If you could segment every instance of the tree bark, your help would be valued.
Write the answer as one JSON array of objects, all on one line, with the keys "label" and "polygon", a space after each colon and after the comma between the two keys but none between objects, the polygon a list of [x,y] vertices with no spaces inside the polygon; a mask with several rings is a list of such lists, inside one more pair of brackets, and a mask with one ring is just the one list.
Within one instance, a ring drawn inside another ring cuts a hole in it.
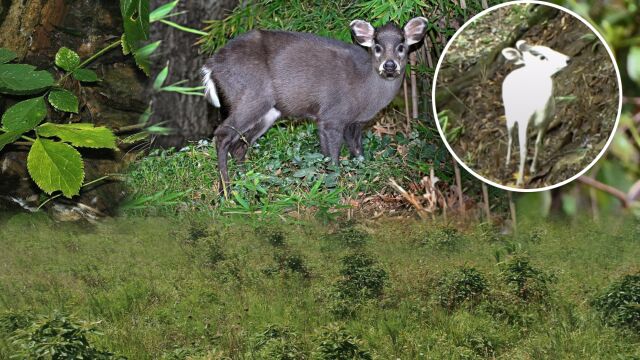
[{"label": "tree bark", "polygon": [[[203,97],[195,96],[190,96],[167,92],[156,92],[152,94],[152,112],[151,123],[173,128],[173,134],[166,136],[160,136],[154,139],[154,145],[160,147],[181,147],[188,142],[213,137],[213,132],[219,121],[219,111],[208,104]],[[151,29],[151,40],[162,40],[162,45],[154,58],[153,74],[156,74],[169,63],[170,73],[165,83],[169,84],[183,80],[188,80],[188,86],[199,86],[201,82],[200,69],[208,55],[200,53],[199,46],[195,44],[199,36],[178,30],[161,23],[154,23]],[[184,1],[179,3],[177,11],[187,11],[185,14],[170,20],[192,28],[201,29],[204,25],[204,20],[221,19],[237,4],[238,0],[204,0],[202,1]],[[164,4],[168,0],[151,0],[152,9]]]}]

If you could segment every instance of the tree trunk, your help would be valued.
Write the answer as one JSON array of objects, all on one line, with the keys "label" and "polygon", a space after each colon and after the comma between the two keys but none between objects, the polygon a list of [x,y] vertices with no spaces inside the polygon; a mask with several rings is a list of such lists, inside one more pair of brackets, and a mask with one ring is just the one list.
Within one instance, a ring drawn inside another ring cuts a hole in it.
[{"label": "tree trunk", "polygon": [[[181,147],[187,142],[212,137],[215,127],[219,121],[219,114],[218,110],[209,105],[203,97],[183,95],[169,92],[157,92],[152,94],[152,123],[172,128],[174,132],[170,135],[158,137],[154,140],[154,146],[165,147]],[[199,86],[201,82],[200,69],[208,55],[200,53],[199,46],[195,44],[199,36],[181,31],[161,23],[155,23],[151,29],[151,37],[154,41],[162,39],[162,45],[155,57],[153,73],[156,74],[169,63],[170,73],[165,83],[169,84],[183,80],[188,80],[188,86]],[[201,29],[204,25],[203,21],[222,18],[239,2],[235,0],[206,0],[204,1],[184,1],[179,4],[177,11],[187,11],[183,15],[170,20],[192,28]],[[151,0],[152,9],[164,4],[168,0]]]}]

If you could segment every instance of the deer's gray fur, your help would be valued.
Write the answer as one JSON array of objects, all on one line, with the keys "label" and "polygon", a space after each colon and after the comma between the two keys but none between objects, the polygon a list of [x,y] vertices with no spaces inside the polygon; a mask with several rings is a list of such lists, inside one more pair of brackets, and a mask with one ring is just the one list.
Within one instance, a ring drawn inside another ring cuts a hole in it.
[{"label": "deer's gray fur", "polygon": [[353,156],[362,157],[361,133],[364,125],[392,101],[401,86],[410,46],[422,40],[427,28],[427,20],[420,17],[410,20],[402,30],[390,23],[376,29],[365,21],[355,20],[350,24],[356,45],[305,33],[257,30],[246,33],[232,40],[210,58],[202,69],[207,98],[215,106],[223,108],[228,115],[215,132],[219,170],[224,182],[228,184],[227,161],[228,152],[237,160],[243,160],[247,149],[282,116],[310,118],[317,120],[322,153],[337,163],[343,140]]}]

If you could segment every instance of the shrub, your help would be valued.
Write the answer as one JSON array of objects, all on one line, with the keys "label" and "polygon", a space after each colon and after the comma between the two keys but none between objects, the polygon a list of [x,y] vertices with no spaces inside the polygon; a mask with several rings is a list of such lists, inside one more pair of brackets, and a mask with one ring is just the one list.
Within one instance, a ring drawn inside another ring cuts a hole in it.
[{"label": "shrub", "polygon": [[281,229],[274,226],[266,225],[257,227],[255,231],[257,236],[264,238],[271,246],[276,247],[286,247],[286,241],[285,236]]},{"label": "shrub", "polygon": [[96,328],[97,322],[89,322],[78,320],[70,316],[66,316],[56,312],[53,316],[41,316],[26,327],[15,330],[11,338],[13,342],[17,347],[15,357],[33,359],[123,359],[107,351],[99,350],[90,344],[88,336],[93,335],[101,335]]},{"label": "shrub", "polygon": [[482,295],[487,289],[487,283],[484,277],[479,271],[472,267],[462,267],[453,271],[443,274],[437,282],[436,297],[439,304],[443,307],[449,310],[453,310],[466,302],[477,303]]},{"label": "shrub", "polygon": [[27,327],[31,322],[33,320],[33,316],[26,312],[6,312],[0,316],[0,332],[9,335],[15,331],[19,329],[23,329]]},{"label": "shrub", "polygon": [[188,231],[187,241],[192,243],[197,241],[198,240],[207,236],[208,234],[208,230],[206,224],[199,222],[194,221],[190,223]]},{"label": "shrub", "polygon": [[279,252],[274,253],[274,260],[276,263],[275,267],[267,268],[264,273],[271,274],[279,272],[285,274],[289,272],[299,274],[305,278],[309,278],[311,276],[311,272],[306,264],[306,260],[300,255],[293,253],[289,250],[277,251]]},{"label": "shrub", "polygon": [[367,233],[353,226],[350,222],[348,225],[340,228],[336,233],[328,235],[328,238],[342,246],[349,248],[359,248],[367,244],[371,240],[371,236]]},{"label": "shrub", "polygon": [[457,249],[459,245],[464,241],[464,237],[457,229],[450,227],[444,227],[429,233],[427,238],[422,242],[436,249],[441,250],[453,250]]},{"label": "shrub", "polygon": [[223,247],[219,239],[209,236],[204,239],[205,249],[205,253],[204,251],[206,265],[213,267],[219,263],[227,258],[224,251]]},{"label": "shrub", "polygon": [[271,360],[303,360],[308,358],[301,347],[298,334],[288,328],[275,325],[268,325],[264,331],[255,337],[256,343],[254,348],[257,359]]},{"label": "shrub", "polygon": [[319,336],[319,344],[315,353],[317,359],[322,360],[368,360],[373,358],[371,354],[364,348],[364,343],[356,337],[350,334],[343,328],[336,324],[330,324],[323,329]]},{"label": "shrub", "polygon": [[369,299],[378,298],[382,296],[386,280],[388,276],[385,270],[380,267],[375,259],[364,253],[353,253],[342,258],[342,266],[340,273],[343,277],[337,284],[337,292],[345,297],[355,299]]},{"label": "shrub", "polygon": [[640,272],[637,273],[625,275],[620,279],[611,284],[602,294],[598,296],[592,301],[592,305],[599,311],[604,322],[609,325],[629,328],[640,333]]},{"label": "shrub", "polygon": [[500,264],[501,270],[500,274],[512,293],[525,301],[544,301],[550,293],[549,286],[556,281],[554,276],[532,266],[528,257],[524,255],[514,255]]}]

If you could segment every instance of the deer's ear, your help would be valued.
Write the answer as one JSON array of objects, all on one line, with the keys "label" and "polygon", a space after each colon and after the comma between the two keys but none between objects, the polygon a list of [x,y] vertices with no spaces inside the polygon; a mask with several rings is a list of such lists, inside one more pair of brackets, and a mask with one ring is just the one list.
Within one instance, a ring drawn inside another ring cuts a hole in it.
[{"label": "deer's ear", "polygon": [[404,30],[405,38],[408,46],[420,42],[423,38],[426,33],[428,23],[426,18],[422,17],[417,17],[412,19],[405,25]]},{"label": "deer's ear", "polygon": [[527,44],[525,40],[520,40],[516,42],[516,48],[522,52],[529,51],[531,48],[531,46]]},{"label": "deer's ear", "polygon": [[523,61],[521,52],[514,48],[504,48],[501,53],[508,60],[506,61],[511,61],[518,65],[519,64],[523,64]]},{"label": "deer's ear", "polygon": [[375,30],[372,25],[365,21],[359,20],[355,20],[350,23],[350,26],[357,42],[361,45],[367,47],[372,47],[374,44],[374,38]]}]

